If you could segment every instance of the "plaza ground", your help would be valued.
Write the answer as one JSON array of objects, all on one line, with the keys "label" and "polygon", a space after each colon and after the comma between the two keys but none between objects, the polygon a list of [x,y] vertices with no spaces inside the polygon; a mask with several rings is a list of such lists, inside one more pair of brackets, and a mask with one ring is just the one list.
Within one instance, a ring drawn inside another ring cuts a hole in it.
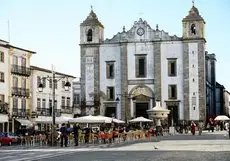
[{"label": "plaza ground", "polygon": [[179,135],[159,137],[154,141],[148,142],[140,142],[136,143],[132,142],[126,144],[120,145],[109,146],[105,145],[98,146],[72,147],[63,148],[57,147],[20,147],[5,147],[1,148],[0,153],[0,161],[24,161],[28,160],[45,161],[63,161],[61,160],[70,161],[137,161],[159,161],[157,160],[166,161],[178,161],[182,160],[189,161],[230,161],[230,140],[226,135],[225,137],[225,132],[216,132],[212,133],[204,132],[202,136],[197,135],[193,136],[189,134],[185,135]]}]

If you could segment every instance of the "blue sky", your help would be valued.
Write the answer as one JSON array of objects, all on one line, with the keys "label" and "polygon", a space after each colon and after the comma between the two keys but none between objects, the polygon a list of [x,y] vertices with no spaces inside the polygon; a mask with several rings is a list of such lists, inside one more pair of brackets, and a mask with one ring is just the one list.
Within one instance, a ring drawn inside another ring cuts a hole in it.
[{"label": "blue sky", "polygon": [[[80,24],[87,16],[90,11],[90,6],[93,5],[93,9],[105,28],[105,38],[110,38],[118,32],[122,31],[122,27],[126,25],[126,30],[130,29],[135,21],[137,21],[140,17],[147,21],[149,25],[154,29],[157,23],[160,29],[165,31],[172,35],[176,34],[178,36],[182,36],[182,25],[181,20],[187,15],[189,10],[192,6],[192,0],[103,0],[67,0],[63,1],[59,0],[0,0],[0,39],[8,40],[8,29],[7,21],[10,20],[10,43],[16,46],[32,50],[38,53],[32,56],[31,64],[50,69],[52,64],[54,65],[56,70],[79,77],[80,75],[80,48],[79,46]],[[227,73],[230,66],[230,46],[229,42],[230,34],[230,0],[195,0],[195,5],[206,22],[206,37],[207,43],[206,50],[210,53],[215,53],[217,60],[216,65],[217,81],[225,86],[230,91],[230,74]]]}]

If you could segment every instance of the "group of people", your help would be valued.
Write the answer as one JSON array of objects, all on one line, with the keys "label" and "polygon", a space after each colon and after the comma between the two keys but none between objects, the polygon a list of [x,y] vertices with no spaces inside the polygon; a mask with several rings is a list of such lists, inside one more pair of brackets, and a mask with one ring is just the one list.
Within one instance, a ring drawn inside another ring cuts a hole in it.
[{"label": "group of people", "polygon": [[[202,121],[199,121],[198,124],[198,129],[199,135],[201,135],[204,127],[204,125]],[[192,135],[195,135],[196,127],[197,126],[192,120],[191,125],[191,131]]]},{"label": "group of people", "polygon": [[[78,141],[81,134],[84,134],[84,143],[86,143],[86,144],[90,142],[90,134],[96,134],[93,136],[95,136],[101,139],[103,143],[106,143],[106,139],[107,141],[108,139],[109,143],[114,142],[115,138],[116,138],[120,135],[118,134],[124,134],[124,137],[131,129],[132,131],[139,130],[152,131],[149,129],[151,129],[149,125],[147,124],[141,127],[136,125],[125,125],[119,126],[113,125],[101,124],[100,127],[96,128],[92,128],[88,127],[82,128],[77,124],[74,124],[72,129],[70,130],[70,125],[68,124],[63,123],[59,131],[60,131],[60,141],[61,147],[65,146],[66,148],[68,145],[68,136],[71,134],[73,134],[75,146],[78,146]],[[124,138],[124,142],[125,140],[125,136]],[[109,136],[106,135],[110,134],[109,135]]]},{"label": "group of people", "polygon": [[[68,136],[70,133],[71,132],[65,123],[63,123],[60,129],[61,135],[60,137],[61,141],[61,146],[62,148],[64,143],[65,147],[67,147],[68,143]],[[76,146],[78,146],[78,135],[79,135],[78,131],[80,128],[80,126],[76,124],[74,124],[72,131],[72,132],[74,136],[75,147]]]},{"label": "group of people", "polygon": [[[230,139],[230,126],[229,122],[225,122],[221,121],[216,122],[215,123],[213,119],[209,119],[209,120],[206,127],[210,133],[210,131],[214,132],[215,126],[217,131],[219,130],[224,131],[222,130],[226,130],[227,134],[228,133]],[[198,127],[199,135],[201,135],[202,131],[205,127],[205,126],[202,121],[199,121],[198,123]],[[194,136],[195,135],[196,127],[197,126],[192,120],[191,125],[191,132]]]}]

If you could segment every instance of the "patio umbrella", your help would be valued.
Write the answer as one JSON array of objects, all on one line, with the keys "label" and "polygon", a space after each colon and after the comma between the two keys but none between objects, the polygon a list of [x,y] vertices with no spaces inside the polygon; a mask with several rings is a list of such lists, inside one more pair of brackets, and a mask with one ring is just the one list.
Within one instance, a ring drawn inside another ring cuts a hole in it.
[{"label": "patio umbrella", "polygon": [[152,122],[154,121],[143,117],[137,117],[137,118],[130,120],[128,121],[132,123],[141,122]]},{"label": "patio umbrella", "polygon": [[134,123],[135,123],[139,122],[141,127],[142,127],[142,122],[152,122],[154,121],[143,117],[137,117],[137,118],[130,120],[129,121],[129,122]]},{"label": "patio umbrella", "polygon": [[96,116],[88,115],[89,116],[85,116],[71,119],[70,121],[69,119],[69,122],[74,123],[104,123],[105,121],[105,120],[100,118]]},{"label": "patio umbrella", "polygon": [[230,120],[230,118],[224,115],[220,115],[218,116],[213,120],[218,121],[223,121]]},{"label": "patio umbrella", "polygon": [[124,124],[125,122],[125,121],[113,118],[113,122],[119,124]]},{"label": "patio umbrella", "polygon": [[95,116],[102,120],[105,120],[105,123],[112,123],[112,122],[120,124],[122,123],[126,123],[124,121],[114,118],[104,116],[100,115],[97,115],[99,116]]}]

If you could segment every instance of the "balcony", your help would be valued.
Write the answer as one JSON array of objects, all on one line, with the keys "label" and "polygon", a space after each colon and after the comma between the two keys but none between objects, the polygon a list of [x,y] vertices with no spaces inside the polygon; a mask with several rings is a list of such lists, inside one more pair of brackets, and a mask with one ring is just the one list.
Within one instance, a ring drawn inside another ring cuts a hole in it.
[{"label": "balcony", "polygon": [[[52,116],[52,111],[48,108],[37,108],[37,115],[40,116]],[[58,109],[55,109],[55,116],[57,117],[61,116],[61,110],[60,109],[56,110]]]},{"label": "balcony", "polygon": [[9,110],[8,112],[8,104],[6,103],[0,103],[0,114],[8,114]]},{"label": "balcony", "polygon": [[26,67],[26,66],[12,65],[11,72],[13,74],[25,76],[27,76],[27,77],[31,75],[31,71],[30,68]]},{"label": "balcony", "polygon": [[12,116],[19,117],[26,117],[30,115],[29,109],[23,109],[13,108]]},{"label": "balcony", "polygon": [[49,109],[45,108],[37,108],[37,115],[40,116],[51,116],[51,111]]},{"label": "balcony", "polygon": [[29,89],[24,88],[12,87],[12,96],[18,96],[25,97],[29,97],[30,96]]},{"label": "balcony", "polygon": [[67,106],[61,106],[61,113],[73,114],[71,113],[73,113],[72,108],[73,107]]}]

